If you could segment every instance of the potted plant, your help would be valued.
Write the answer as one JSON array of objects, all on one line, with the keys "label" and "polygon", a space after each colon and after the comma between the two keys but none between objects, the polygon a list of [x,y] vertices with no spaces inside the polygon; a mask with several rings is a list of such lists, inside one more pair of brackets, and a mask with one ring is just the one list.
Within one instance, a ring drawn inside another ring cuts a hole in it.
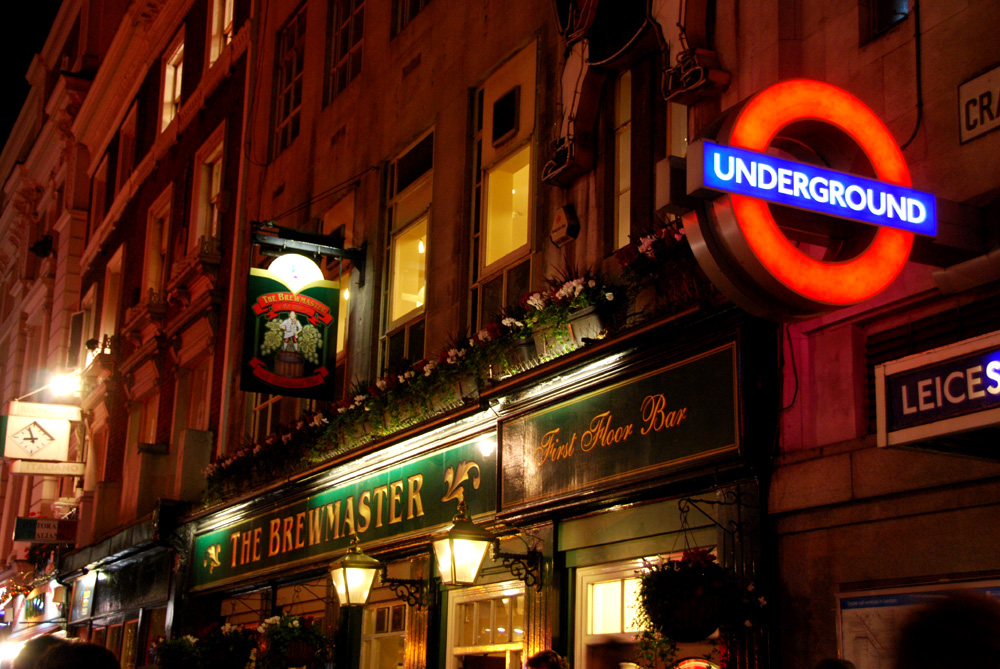
[{"label": "potted plant", "polygon": [[205,669],[214,669],[227,666],[238,667],[247,667],[256,649],[258,640],[256,633],[248,629],[227,624],[215,627],[202,637],[198,645],[201,666]]},{"label": "potted plant", "polygon": [[616,286],[611,285],[599,274],[589,271],[578,274],[568,271],[561,277],[548,279],[549,290],[528,294],[522,301],[526,311],[526,322],[534,333],[534,341],[540,358],[549,358],[564,354],[582,346],[585,339],[598,338],[605,329],[611,317],[624,306],[625,300]]},{"label": "potted plant", "polygon": [[165,669],[190,669],[198,666],[200,659],[197,637],[186,635],[172,639],[161,638],[153,643],[152,652],[156,666]]},{"label": "potted plant", "polygon": [[319,625],[307,618],[289,615],[268,617],[258,628],[259,639],[257,660],[259,669],[287,669],[291,667],[312,667],[323,663],[330,659],[332,651],[332,644]]}]

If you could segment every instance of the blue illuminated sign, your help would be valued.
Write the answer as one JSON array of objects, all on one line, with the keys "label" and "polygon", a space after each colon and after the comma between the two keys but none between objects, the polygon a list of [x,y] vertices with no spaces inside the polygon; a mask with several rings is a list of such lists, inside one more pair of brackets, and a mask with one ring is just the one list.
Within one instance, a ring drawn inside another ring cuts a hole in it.
[{"label": "blue illuminated sign", "polygon": [[710,189],[743,195],[814,212],[932,236],[937,232],[935,196],[898,185],[774,157],[766,154],[703,141],[703,186]]}]

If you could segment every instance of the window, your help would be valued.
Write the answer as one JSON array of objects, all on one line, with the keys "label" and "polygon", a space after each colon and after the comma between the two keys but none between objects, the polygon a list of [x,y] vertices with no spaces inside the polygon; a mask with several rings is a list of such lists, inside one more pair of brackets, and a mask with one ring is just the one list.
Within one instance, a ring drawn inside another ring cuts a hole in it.
[{"label": "window", "polygon": [[299,403],[296,398],[260,393],[252,393],[248,395],[250,409],[249,432],[250,439],[256,442],[261,442],[267,436],[275,432],[280,424],[294,420],[299,416]]},{"label": "window", "polygon": [[233,22],[234,0],[211,0],[209,27],[209,57],[208,62],[209,66],[213,65],[226,46],[231,43],[233,36]]},{"label": "window", "polygon": [[181,102],[184,49],[184,36],[182,31],[173,41],[165,53],[163,64],[162,106],[160,132],[164,131],[178,114]]},{"label": "window", "polygon": [[616,83],[614,111],[615,171],[614,182],[615,248],[621,248],[628,244],[631,227],[631,138],[632,134],[631,119],[631,71],[625,71],[618,78]]},{"label": "window", "polygon": [[400,32],[415,18],[418,13],[426,7],[430,0],[392,0],[392,24],[391,37],[395,37]]},{"label": "window", "polygon": [[327,88],[327,102],[339,95],[354,78],[360,73],[362,58],[364,19],[364,0],[333,0],[331,11],[331,33]]},{"label": "window", "polygon": [[504,308],[522,297],[530,288],[530,257],[532,232],[532,149],[534,114],[534,96],[521,95],[521,91],[535,89],[536,47],[534,42],[503,64],[473,96],[474,142],[471,275],[470,328],[474,330],[495,319]]},{"label": "window", "polygon": [[876,38],[904,20],[908,16],[909,8],[909,0],[862,0],[859,7],[860,29],[860,42],[864,44]]},{"label": "window", "polygon": [[169,270],[170,214],[171,208],[172,188],[167,188],[157,199],[149,210],[147,222],[146,243],[143,284],[143,291],[145,299],[163,301],[163,295]]},{"label": "window", "polygon": [[221,211],[222,207],[224,155],[224,126],[220,126],[210,137],[197,152],[195,159],[196,169],[193,199],[195,210],[192,214],[191,233],[188,242],[189,248],[199,248],[201,238],[211,239],[219,237]]},{"label": "window", "polygon": [[284,150],[298,136],[300,128],[300,114],[302,99],[305,46],[306,8],[304,4],[291,18],[279,32],[277,40],[276,111],[275,136],[275,147],[277,152]]},{"label": "window", "polygon": [[108,167],[109,159],[105,154],[95,171],[91,181],[91,202],[90,215],[88,223],[88,241],[93,238],[110,209],[112,197],[108,192]]},{"label": "window", "polygon": [[393,603],[368,607],[364,610],[361,669],[393,669],[404,666],[406,619],[406,604]]},{"label": "window", "polygon": [[[619,662],[634,661],[635,653],[633,646],[639,627],[635,624],[638,611],[638,579],[636,573],[643,567],[641,558],[625,561],[578,569],[576,580],[576,624],[579,631],[576,641],[574,667],[617,666]],[[609,652],[618,654],[614,657],[602,657]]]},{"label": "window", "polygon": [[453,592],[449,602],[448,669],[461,669],[465,667],[500,667],[515,668],[521,666],[525,631],[525,598],[522,584],[504,583]]},{"label": "window", "polygon": [[116,193],[122,189],[133,171],[136,163],[137,104],[133,103],[126,116],[119,131]]},{"label": "window", "polygon": [[107,338],[113,338],[118,333],[118,315],[121,296],[122,262],[123,250],[120,246],[110,261],[106,266],[105,270],[99,334],[99,338],[102,342]]},{"label": "window", "polygon": [[429,215],[432,192],[433,143],[434,133],[426,135],[390,163],[387,173],[388,213],[389,224],[386,265],[388,273],[384,326],[383,370],[395,367],[404,360],[420,358],[423,354],[424,344],[423,314],[426,298]]}]

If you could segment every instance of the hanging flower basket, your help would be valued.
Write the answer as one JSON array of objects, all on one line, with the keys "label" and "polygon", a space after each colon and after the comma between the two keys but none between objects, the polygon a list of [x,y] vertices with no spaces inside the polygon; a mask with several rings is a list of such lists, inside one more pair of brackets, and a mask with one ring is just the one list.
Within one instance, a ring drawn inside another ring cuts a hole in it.
[{"label": "hanging flower basket", "polygon": [[639,596],[642,610],[650,624],[659,634],[675,642],[693,642],[706,639],[725,622],[727,610],[735,610],[742,600],[731,574],[721,567],[707,549],[695,548],[683,552],[682,558],[657,564],[648,563],[641,574]]}]

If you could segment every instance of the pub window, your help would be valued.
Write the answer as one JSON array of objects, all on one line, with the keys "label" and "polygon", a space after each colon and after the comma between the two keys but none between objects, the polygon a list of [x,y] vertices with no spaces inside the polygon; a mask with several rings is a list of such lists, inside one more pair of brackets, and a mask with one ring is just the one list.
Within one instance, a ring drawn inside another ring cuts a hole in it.
[{"label": "pub window", "polygon": [[574,667],[618,666],[619,662],[635,661],[635,634],[641,630],[637,624],[639,583],[637,573],[643,567],[641,558],[577,569],[576,584],[576,624],[580,632],[576,642]]},{"label": "pub window", "polygon": [[387,171],[388,215],[388,232],[386,265],[388,273],[387,290],[385,297],[384,331],[382,351],[382,370],[395,368],[405,360],[418,359],[424,355],[423,316],[425,309],[427,285],[427,258],[429,251],[430,210],[433,184],[433,144],[434,136],[433,132],[426,135],[392,161]]},{"label": "pub window", "polygon": [[393,669],[404,666],[406,641],[406,604],[398,603],[385,603],[365,608],[363,624],[361,669]]},{"label": "pub window", "polygon": [[513,668],[522,666],[525,634],[525,597],[522,585],[509,582],[478,588],[473,592],[455,591],[453,601],[449,603],[449,622],[447,669],[460,669],[489,666]]},{"label": "pub window", "polygon": [[331,17],[327,90],[327,102],[331,101],[345,89],[348,83],[360,73],[362,60],[364,21],[364,0],[333,0],[330,13]]},{"label": "pub window", "polygon": [[534,90],[536,49],[533,43],[513,56],[488,78],[472,97],[473,136],[472,193],[470,328],[475,330],[496,319],[504,308],[514,303],[530,289],[530,258],[533,229],[533,196],[532,181],[534,102],[532,96],[522,95],[522,91]]},{"label": "pub window", "polygon": [[275,125],[275,150],[280,153],[298,136],[300,128],[300,117],[303,89],[303,72],[305,51],[306,6],[303,5],[279,31],[277,39],[277,68],[275,82],[276,102]]}]

